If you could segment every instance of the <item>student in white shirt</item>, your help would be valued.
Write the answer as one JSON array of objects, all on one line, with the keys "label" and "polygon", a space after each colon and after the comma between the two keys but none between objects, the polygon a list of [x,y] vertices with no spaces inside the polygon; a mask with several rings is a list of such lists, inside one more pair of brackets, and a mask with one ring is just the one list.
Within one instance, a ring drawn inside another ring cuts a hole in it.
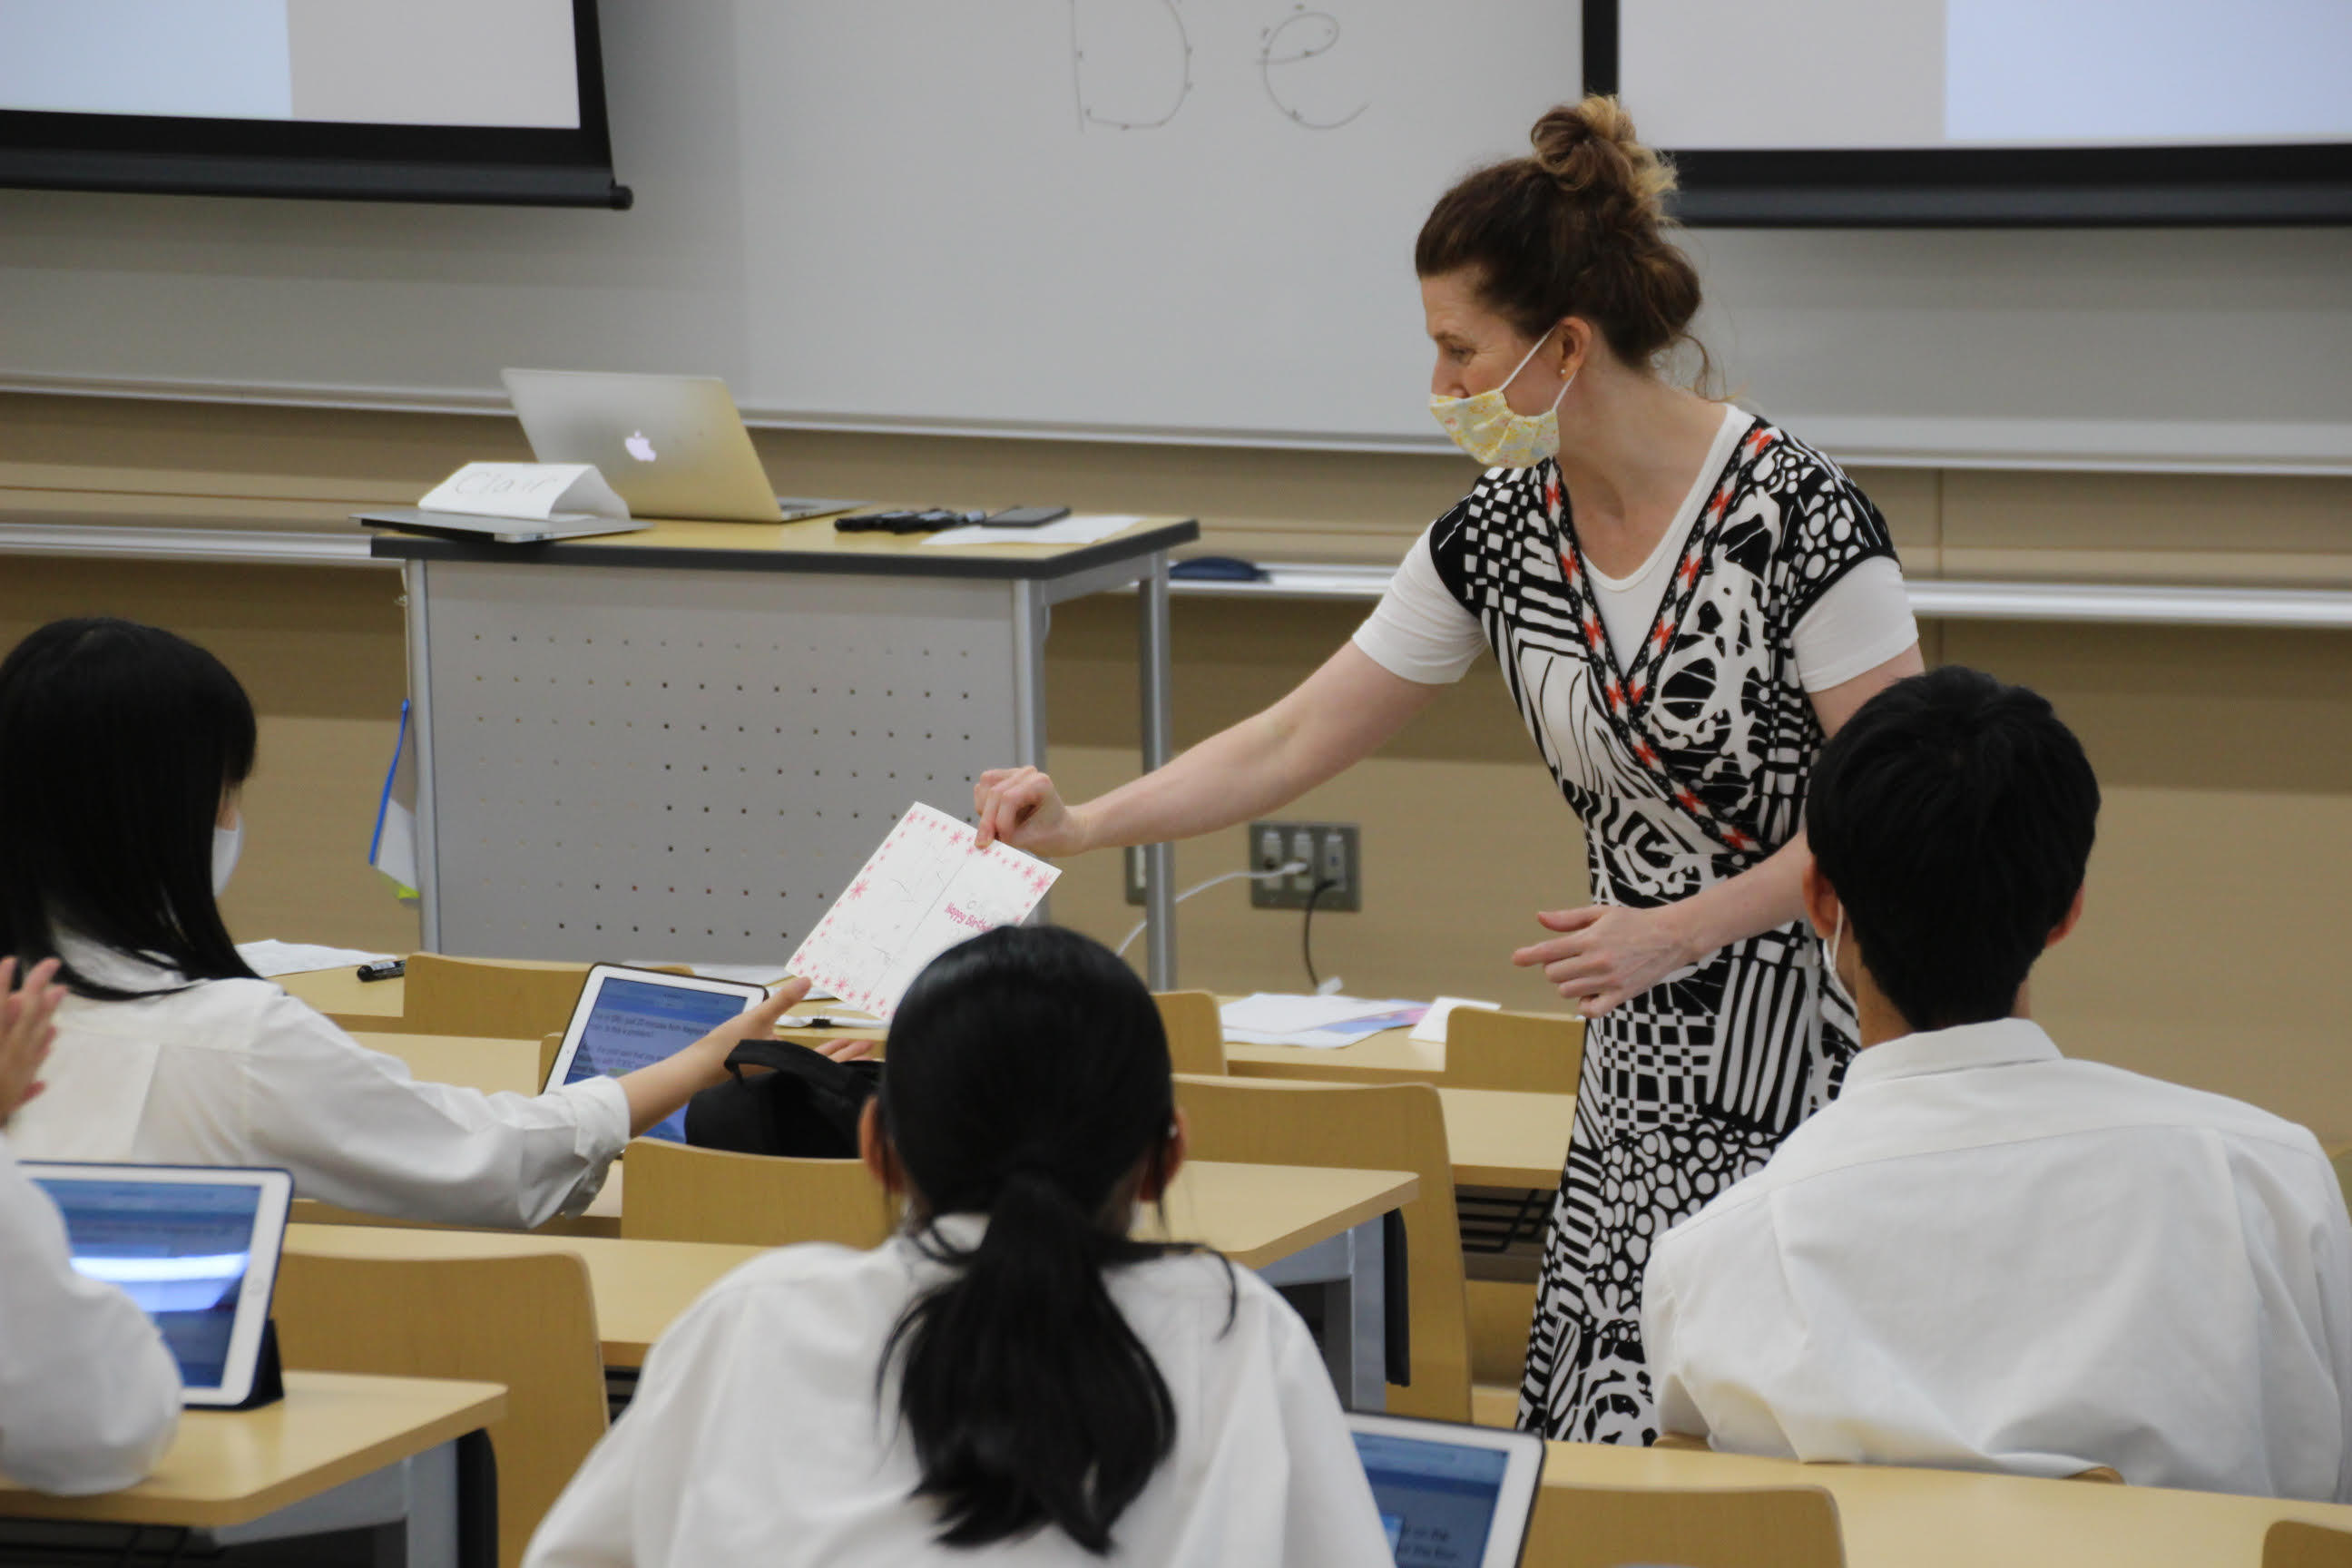
[{"label": "student in white shirt", "polygon": [[774,1251],[722,1280],[680,1319],[649,1356],[635,1402],[584,1465],[534,1537],[525,1568],[698,1568],[704,1564],[1087,1563],[1360,1568],[1391,1560],[1376,1509],[1325,1369],[1301,1321],[1258,1277],[1197,1250],[1128,1239],[1138,1204],[1156,1202],[1184,1157],[1165,1037],[1152,1000],[1133,973],[1097,942],[1061,929],[1002,928],[949,951],[918,977],[890,1025],[884,1086],[863,1127],[866,1163],[908,1205],[908,1229],[871,1253],[814,1243]]},{"label": "student in white shirt", "polygon": [[1806,904],[1859,1005],[1862,1045],[1836,1100],[1798,1129],[1764,1167],[1663,1237],[1648,1268],[1644,1327],[1664,1425],[1734,1451],[2061,1476],[2107,1466],[2136,1484],[2352,1501],[2352,1228],[2336,1179],[2311,1132],[2251,1106],[2092,1062],[2067,1060],[2028,1015],[2028,971],[2079,920],[2099,792],[2083,749],[2040,696],[1949,667],[1897,683],[1865,704],[1822,752],[1808,800]]},{"label": "student in white shirt", "polygon": [[[38,1490],[71,1495],[113,1490],[134,1483],[151,1471],[174,1436],[183,1388],[177,1366],[152,1320],[116,1287],[78,1275],[70,1266],[65,1228],[54,1205],[18,1168],[5,1139],[0,1141],[0,1473]],[[37,1076],[53,1036],[52,1016],[65,993],[53,984],[54,962],[35,966],[17,989],[16,961],[0,958],[0,1125],[42,1091]]]},{"label": "student in white shirt", "polygon": [[167,632],[115,619],[58,621],[28,636],[0,665],[0,950],[28,963],[58,958],[71,997],[60,1009],[47,1093],[20,1117],[12,1142],[24,1157],[169,1163],[276,1165],[291,1171],[299,1195],[423,1221],[529,1226],[586,1205],[626,1140],[724,1079],[724,1057],[740,1037],[763,1031],[806,990],[800,982],[662,1063],[529,1097],[414,1081],[403,1062],[362,1047],[323,1016],[254,974],[234,947],[216,905],[242,839],[237,795],[256,762],[256,716],[236,679],[209,653]]}]

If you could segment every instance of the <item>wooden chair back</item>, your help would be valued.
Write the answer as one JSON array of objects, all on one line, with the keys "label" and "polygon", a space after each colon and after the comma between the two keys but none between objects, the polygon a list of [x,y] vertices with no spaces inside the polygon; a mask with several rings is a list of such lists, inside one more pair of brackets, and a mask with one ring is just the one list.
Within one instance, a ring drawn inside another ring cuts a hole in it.
[{"label": "wooden chair back", "polygon": [[2262,1568],[2352,1568],[2352,1533],[2300,1521],[2281,1521],[2273,1524],[2265,1536]]},{"label": "wooden chair back", "polygon": [[1173,1072],[1223,1077],[1227,1071],[1221,1017],[1215,995],[1204,991],[1154,993],[1168,1039]]},{"label": "wooden chair back", "polygon": [[408,960],[401,1028],[407,1032],[441,1035],[532,1038],[566,1027],[590,967],[586,964],[479,959],[419,952]]},{"label": "wooden chair back", "polygon": [[664,1141],[640,1139],[630,1142],[622,1163],[625,1175],[621,1231],[623,1237],[768,1246],[825,1240],[865,1249],[878,1246],[890,1236],[896,1222],[892,1202],[859,1160],[772,1157],[697,1148]]},{"label": "wooden chair back", "polygon": [[1575,1095],[1578,1091],[1584,1042],[1585,1021],[1567,1015],[1456,1008],[1446,1017],[1446,1064],[1444,1080],[1446,1087]]},{"label": "wooden chair back", "polygon": [[1614,1568],[1630,1563],[1675,1564],[1677,1568],[1843,1568],[1844,1558],[1836,1505],[1831,1492],[1816,1487],[1699,1490],[1610,1488],[1547,1484],[1540,1488],[1522,1563],[1528,1568]]},{"label": "wooden chair back", "polygon": [[488,1428],[497,1464],[499,1563],[515,1568],[533,1531],[607,1427],[608,1415],[601,1347],[586,1264],[574,1253],[541,1253],[509,1257],[401,1259],[331,1257],[288,1252],[279,1266],[272,1305],[285,1365],[294,1369],[492,1382],[508,1388],[507,1415]]},{"label": "wooden chair back", "polygon": [[1388,1408],[1396,1413],[1467,1423],[1471,1417],[1469,1352],[1464,1264],[1442,1103],[1433,1086],[1423,1084],[1355,1085],[1283,1079],[1179,1076],[1177,1103],[1188,1113],[1192,1157],[1209,1161],[1412,1172],[1419,1179],[1419,1195],[1403,1208],[1409,1278],[1412,1384],[1388,1388]]}]

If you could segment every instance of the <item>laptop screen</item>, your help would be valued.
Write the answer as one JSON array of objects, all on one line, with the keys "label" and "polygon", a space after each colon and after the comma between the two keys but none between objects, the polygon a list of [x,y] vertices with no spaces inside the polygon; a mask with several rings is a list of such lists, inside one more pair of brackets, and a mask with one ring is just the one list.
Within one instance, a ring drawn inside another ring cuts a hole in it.
[{"label": "laptop screen", "polygon": [[1419,1439],[1360,1430],[1353,1434],[1397,1564],[1474,1568],[1484,1561],[1488,1537],[1493,1529],[1509,1456],[1500,1449]]},{"label": "laptop screen", "polygon": [[[704,991],[607,976],[603,982],[590,1016],[581,1030],[578,1046],[565,1075],[565,1083],[578,1082],[598,1076],[617,1076],[665,1059],[742,1012],[747,999],[739,993]],[[646,1131],[644,1136],[685,1142],[685,1111],[683,1108]]]},{"label": "laptop screen", "polygon": [[247,1276],[263,1193],[258,1185],[170,1183],[135,1180],[48,1179],[37,1174],[33,1178],[58,1205],[65,1224],[75,1270],[120,1288],[154,1320],[190,1388],[217,1388],[225,1379],[241,1294]]}]

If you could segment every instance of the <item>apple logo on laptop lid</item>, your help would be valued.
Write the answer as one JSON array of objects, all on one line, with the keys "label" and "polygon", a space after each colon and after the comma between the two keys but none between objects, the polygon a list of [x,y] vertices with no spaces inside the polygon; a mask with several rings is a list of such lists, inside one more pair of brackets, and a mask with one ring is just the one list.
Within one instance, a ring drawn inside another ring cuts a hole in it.
[{"label": "apple logo on laptop lid", "polygon": [[657,455],[653,445],[641,429],[634,432],[624,442],[625,449],[631,458],[641,462],[654,462]]}]

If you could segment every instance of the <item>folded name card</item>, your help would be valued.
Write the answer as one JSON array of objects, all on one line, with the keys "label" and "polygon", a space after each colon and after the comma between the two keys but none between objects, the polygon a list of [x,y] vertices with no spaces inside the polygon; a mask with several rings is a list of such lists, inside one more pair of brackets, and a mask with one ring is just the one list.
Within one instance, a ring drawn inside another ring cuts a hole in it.
[{"label": "folded name card", "polygon": [[629,520],[630,510],[593,465],[473,462],[466,465],[418,501],[419,510],[532,521],[574,521],[593,518]]}]

